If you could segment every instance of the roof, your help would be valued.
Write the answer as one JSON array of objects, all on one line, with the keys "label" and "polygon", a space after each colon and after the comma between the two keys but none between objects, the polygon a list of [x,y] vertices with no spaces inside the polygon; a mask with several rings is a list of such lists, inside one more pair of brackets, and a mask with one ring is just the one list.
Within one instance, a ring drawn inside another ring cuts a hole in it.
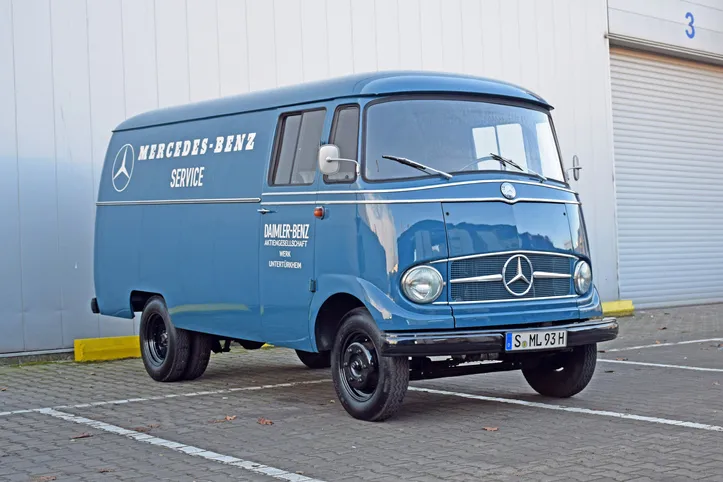
[{"label": "roof", "polygon": [[524,88],[508,83],[491,79],[458,74],[416,71],[385,71],[383,72],[363,73],[231,96],[149,111],[130,118],[118,125],[115,131],[135,129],[155,125],[166,124],[267,109],[347,97],[376,96],[406,93],[460,93],[513,98],[528,101],[551,108],[547,102],[537,95]]}]

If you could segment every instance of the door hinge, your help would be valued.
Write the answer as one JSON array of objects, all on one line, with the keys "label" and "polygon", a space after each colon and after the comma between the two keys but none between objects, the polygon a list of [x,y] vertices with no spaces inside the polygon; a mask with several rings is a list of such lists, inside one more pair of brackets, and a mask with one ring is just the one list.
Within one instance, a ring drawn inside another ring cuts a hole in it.
[{"label": "door hinge", "polygon": [[314,292],[316,292],[316,280],[312,279],[310,279],[309,286],[309,291],[313,293]]}]

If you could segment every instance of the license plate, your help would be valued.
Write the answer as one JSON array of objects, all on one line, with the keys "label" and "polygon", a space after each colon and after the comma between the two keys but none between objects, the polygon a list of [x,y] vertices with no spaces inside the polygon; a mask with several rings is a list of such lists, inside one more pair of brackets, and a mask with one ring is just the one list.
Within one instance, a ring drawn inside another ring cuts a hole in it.
[{"label": "license plate", "polygon": [[517,351],[565,347],[567,346],[567,330],[559,330],[557,331],[538,331],[510,332],[506,333],[506,340],[505,347],[506,351]]}]

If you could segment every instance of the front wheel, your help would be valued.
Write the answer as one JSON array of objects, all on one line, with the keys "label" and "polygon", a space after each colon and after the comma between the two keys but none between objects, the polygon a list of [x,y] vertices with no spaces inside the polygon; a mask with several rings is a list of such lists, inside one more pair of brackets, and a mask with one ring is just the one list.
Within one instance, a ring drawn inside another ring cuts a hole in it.
[{"label": "front wheel", "polygon": [[337,395],[343,407],[352,417],[367,421],[383,421],[392,416],[402,404],[408,387],[409,377],[409,362],[407,357],[382,357],[378,354],[381,347],[381,337],[375,322],[367,310],[363,308],[357,308],[346,315],[335,338],[331,356],[332,376]]},{"label": "front wheel", "polygon": [[544,396],[560,398],[567,398],[575,395],[583,390],[591,380],[596,366],[597,354],[596,344],[573,347],[572,351],[556,354],[542,360],[537,365],[521,369],[523,374],[529,384],[535,391]]}]

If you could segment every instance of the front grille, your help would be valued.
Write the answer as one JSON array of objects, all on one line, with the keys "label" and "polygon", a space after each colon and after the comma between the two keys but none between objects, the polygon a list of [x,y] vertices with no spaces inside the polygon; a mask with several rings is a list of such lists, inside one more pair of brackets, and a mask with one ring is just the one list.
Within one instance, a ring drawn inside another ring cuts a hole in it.
[{"label": "front grille", "polygon": [[[502,280],[475,282],[466,282],[450,283],[450,302],[498,301],[547,297],[564,296],[572,294],[573,290],[571,278],[552,278],[534,277],[532,285],[527,293],[521,296],[516,296],[507,290]],[[464,278],[501,275],[506,262],[517,255],[515,252],[504,254],[452,261],[450,268],[450,277],[452,281]],[[521,253],[529,260],[534,272],[541,272],[571,275],[574,268],[574,259],[569,257],[542,253]],[[528,284],[521,280],[513,282],[509,285],[510,289],[518,293],[524,292]],[[507,281],[511,280],[517,269],[517,265],[513,259],[507,269]],[[522,261],[522,272],[529,280],[530,274],[528,265]]]}]

